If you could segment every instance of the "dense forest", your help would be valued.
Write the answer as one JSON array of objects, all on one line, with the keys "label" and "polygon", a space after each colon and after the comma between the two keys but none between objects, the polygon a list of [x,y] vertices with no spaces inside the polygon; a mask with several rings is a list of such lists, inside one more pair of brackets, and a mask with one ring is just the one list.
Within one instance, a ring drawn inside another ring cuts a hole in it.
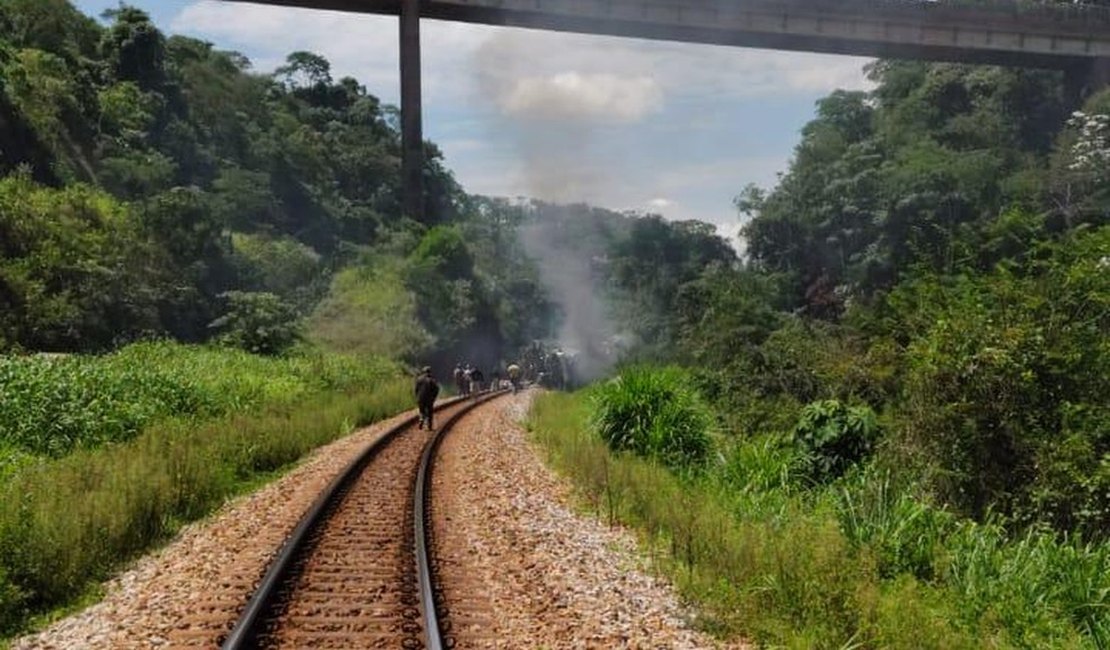
[{"label": "dense forest", "polygon": [[[400,147],[396,108],[383,104],[353,78],[333,79],[325,58],[297,51],[273,75],[252,73],[248,59],[194,39],[162,35],[143,11],[125,6],[110,13],[107,27],[76,11],[66,0],[4,0],[0,12],[0,349],[59,352],[102,352],[139,339],[168,336],[186,342],[220,340],[261,353],[281,352],[303,335],[340,350],[451,361],[467,355],[493,365],[532,340],[549,338],[560,319],[515,231],[525,222],[543,220],[546,212],[584,215],[602,253],[648,226],[685,245],[672,266],[703,255],[734,257],[708,226],[697,232],[654,219],[651,227],[624,216],[583,206],[572,209],[468,196],[454,180],[433,143],[426,143],[426,201],[419,223],[401,218],[399,203]],[[598,284],[626,294],[643,289],[625,270],[598,268]],[[618,251],[611,264],[624,268]]]},{"label": "dense forest", "polygon": [[[985,67],[880,61],[868,69],[876,88],[870,93],[837,92],[818,102],[817,117],[804,128],[790,170],[771,192],[748,187],[736,201],[751,218],[745,227],[750,266],[690,293],[689,352],[699,360],[726,360],[711,384],[742,415],[745,426],[761,427],[761,417],[788,418],[796,406],[827,398],[865,405],[880,415],[885,433],[879,444],[888,463],[913,472],[941,502],[980,518],[991,512],[1102,538],[1110,533],[1110,398],[1105,385],[1110,373],[1110,274],[1110,165],[1110,94],[1097,95],[1082,109],[1067,105],[1058,73]],[[734,309],[709,309],[723,299]]]},{"label": "dense forest", "polygon": [[[693,581],[702,560],[740,552],[693,590],[727,599],[720,629],[764,642],[802,647],[1106,647],[1110,639],[1110,172],[1110,91],[1072,106],[1060,72],[881,60],[868,66],[873,91],[833,93],[820,101],[776,187],[745,187],[735,200],[746,250],[740,255],[706,223],[466,194],[434,144],[425,142],[426,205],[416,222],[401,217],[399,116],[353,78],[334,79],[327,59],[297,51],[273,74],[256,73],[244,56],[192,38],[163,35],[139,9],[122,6],[98,23],[62,0],[0,0],[0,498],[0,631],[25,629],[29,615],[58,605],[250,481],[353,426],[408,404],[394,361],[446,368],[463,359],[491,368],[538,340],[569,349],[583,379],[621,376],[554,408],[549,419],[590,412],[577,422],[614,446],[659,461],[647,471],[576,458],[572,473],[604,466],[604,489],[627,478],[609,512],[661,472],[655,495],[673,501],[631,517],[667,539]],[[704,521],[740,523],[727,541],[724,523],[700,537],[652,517],[691,515],[717,502]],[[919,639],[889,620],[903,610],[933,622],[934,641]],[[244,412],[261,418],[234,436],[216,420]],[[269,436],[292,412],[299,413],[294,443]],[[98,495],[84,511],[65,507],[66,496]],[[172,464],[179,486],[152,478]],[[621,422],[660,422],[637,434]],[[799,557],[827,564],[795,568]]]}]

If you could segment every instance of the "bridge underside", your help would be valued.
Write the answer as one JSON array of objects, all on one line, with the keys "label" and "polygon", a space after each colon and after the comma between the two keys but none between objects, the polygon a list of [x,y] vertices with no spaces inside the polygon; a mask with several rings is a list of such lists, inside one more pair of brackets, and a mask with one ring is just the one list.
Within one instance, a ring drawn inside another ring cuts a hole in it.
[{"label": "bridge underside", "polygon": [[[425,18],[536,29],[708,44],[887,58],[918,59],[1068,70],[1098,57],[1110,57],[1110,22],[1086,26],[1080,21],[1037,21],[1018,15],[961,9],[884,6],[866,15],[852,15],[856,2],[822,7],[821,3],[747,2],[742,11],[723,11],[720,5],[676,0],[422,0],[419,13]],[[390,15],[400,15],[401,0],[231,0],[296,7]]]}]

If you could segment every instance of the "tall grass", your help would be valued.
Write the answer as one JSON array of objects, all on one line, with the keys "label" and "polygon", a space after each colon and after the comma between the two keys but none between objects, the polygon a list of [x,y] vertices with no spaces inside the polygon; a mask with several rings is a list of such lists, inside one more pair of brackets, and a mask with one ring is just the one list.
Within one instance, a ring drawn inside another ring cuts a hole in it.
[{"label": "tall grass", "polygon": [[277,403],[291,403],[315,393],[371,384],[396,372],[395,366],[383,360],[356,359],[306,350],[286,358],[261,357],[240,351],[159,342],[134,344],[106,356],[28,357],[0,357],[0,446],[40,455],[61,456],[75,449],[128,440],[139,433],[145,425],[169,416],[213,417]]},{"label": "tall grass", "polygon": [[593,391],[595,428],[612,449],[630,451],[644,457],[650,457],[676,468],[690,467],[702,464],[709,450],[712,418],[708,408],[691,386],[694,377],[678,367],[658,368],[643,366],[626,369],[617,377],[596,387]]},{"label": "tall grass", "polygon": [[536,400],[530,422],[534,437],[545,448],[553,464],[577,485],[583,498],[601,517],[639,529],[655,565],[670,576],[683,595],[699,605],[702,626],[723,636],[744,637],[769,646],[803,648],[1106,648],[1110,598],[1110,547],[1089,545],[1036,530],[1020,540],[1007,538],[1001,526],[975,526],[914,498],[912,491],[876,471],[855,472],[825,487],[808,484],[784,436],[770,436],[734,443],[721,462],[701,475],[676,474],[657,462],[613,452],[590,430],[591,408],[586,396],[554,394]]},{"label": "tall grass", "polygon": [[[221,361],[219,352],[192,349],[184,353],[195,365],[190,369],[181,352],[157,346],[124,352],[121,357],[137,354],[168,355],[162,358],[183,361],[182,377],[199,377],[197,384],[210,391],[221,385],[227,401],[251,396],[238,404],[239,413],[225,405],[222,416],[199,419],[195,410],[186,417],[159,417],[125,440],[98,447],[80,445],[61,458],[26,455],[0,475],[0,632],[9,634],[24,628],[30,616],[72,601],[91,585],[110,575],[123,562],[173,534],[182,523],[201,517],[258,477],[293,462],[308,451],[351,431],[354,427],[389,416],[411,406],[411,385],[383,362],[358,368],[351,361],[311,355],[277,362],[232,356]],[[246,367],[249,371],[237,379],[234,374]],[[286,394],[277,386],[294,387]]]},{"label": "tall grass", "polygon": [[839,526],[851,544],[856,548],[869,547],[875,555],[880,575],[889,579],[905,572],[923,580],[933,580],[937,571],[937,560],[945,542],[955,525],[955,517],[946,511],[932,506],[915,496],[909,487],[895,485],[890,474],[873,471],[862,471],[848,477],[833,489]]}]

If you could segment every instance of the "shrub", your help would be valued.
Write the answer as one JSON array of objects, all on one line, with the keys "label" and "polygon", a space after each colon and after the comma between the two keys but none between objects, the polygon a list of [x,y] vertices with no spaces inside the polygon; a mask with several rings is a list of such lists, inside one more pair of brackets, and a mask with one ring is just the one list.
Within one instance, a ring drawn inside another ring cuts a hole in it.
[{"label": "shrub", "polygon": [[805,459],[791,443],[787,436],[780,434],[771,434],[743,439],[728,452],[725,464],[721,469],[723,477],[732,488],[757,492],[769,492],[781,489],[791,489],[799,485]]},{"label": "shrub", "polygon": [[869,407],[864,406],[850,407],[837,400],[821,400],[804,407],[794,430],[794,440],[809,457],[810,475],[815,480],[824,481],[840,476],[852,465],[863,459],[870,451],[878,433],[878,428],[875,415]]},{"label": "shrub", "polygon": [[[1015,645],[1022,647],[1065,646],[1051,641],[1083,633],[1087,647],[1106,648],[1110,642],[1110,545],[1085,543],[1042,529],[1031,529],[1016,539],[1010,537],[1003,526],[994,521],[983,524],[963,520],[945,540],[945,552],[941,564],[941,576],[966,623],[974,624],[985,619],[995,619],[1004,627]],[[1066,647],[1080,646],[1076,641]]]},{"label": "shrub", "polygon": [[219,343],[258,354],[279,354],[291,348],[300,338],[298,317],[294,308],[273,293],[230,291],[221,295],[228,302],[225,314],[208,325],[219,332]]},{"label": "shrub", "polygon": [[321,256],[310,247],[291,237],[277,237],[261,234],[237,233],[232,233],[233,255],[232,260],[246,286],[252,290],[270,292],[296,305],[307,305],[322,286]]},{"label": "shrub", "polygon": [[322,347],[339,352],[389,356],[405,359],[414,359],[433,345],[434,339],[418,320],[416,296],[405,287],[401,271],[387,264],[344,268],[333,277],[328,294],[308,320],[308,337]]},{"label": "shrub", "polygon": [[936,571],[936,559],[954,522],[954,516],[915,497],[913,493],[895,484],[890,473],[858,472],[837,489],[837,511],[841,529],[855,548],[870,547],[876,557],[880,576],[890,578],[902,573],[908,573],[924,580],[932,580]]},{"label": "shrub", "polygon": [[25,596],[19,588],[10,581],[4,568],[0,565],[0,630],[11,629],[20,623],[25,614]]},{"label": "shrub", "polygon": [[962,276],[952,279],[922,278],[899,289],[903,299],[914,298],[919,306],[919,333],[907,347],[906,383],[899,415],[902,446],[932,463],[929,479],[941,497],[980,519],[991,509],[1027,521],[1044,521],[1063,531],[1077,526],[1086,534],[1110,534],[1110,514],[1104,494],[1107,481],[1098,461],[1110,451],[1110,439],[1103,434],[1110,419],[1105,379],[1110,371],[1110,347],[1104,344],[1110,331],[1110,277],[1105,268],[1110,245],[1110,227],[1075,235],[1059,245],[1046,246],[1027,268],[1000,268],[986,276]]},{"label": "shrub", "polygon": [[692,385],[693,379],[687,372],[673,367],[661,368],[639,367],[625,370],[620,376],[598,387],[593,394],[595,412],[594,428],[613,450],[627,450],[641,456],[655,459],[673,467],[687,467],[703,463],[710,449],[711,414]]},{"label": "shrub", "polygon": [[105,348],[120,340],[127,340],[159,326],[156,310],[157,274],[150,269],[152,252],[139,235],[140,225],[132,210],[102,191],[80,184],[58,189],[36,185],[26,173],[20,172],[0,179],[0,351],[15,346],[31,349],[58,351]]},{"label": "shrub", "polygon": [[[791,448],[773,435],[739,442],[725,463],[691,479],[629,454],[614,454],[588,430],[589,406],[580,394],[545,394],[533,404],[531,429],[556,466],[571,478],[599,514],[641,530],[654,566],[666,572],[685,596],[702,606],[697,620],[702,627],[761,646],[800,648],[1110,648],[1110,545],[1087,543],[1037,529],[1011,539],[1003,526],[975,524],[917,498],[915,490],[878,471],[857,471],[830,485],[790,492]],[[750,507],[761,500],[778,507]]]}]

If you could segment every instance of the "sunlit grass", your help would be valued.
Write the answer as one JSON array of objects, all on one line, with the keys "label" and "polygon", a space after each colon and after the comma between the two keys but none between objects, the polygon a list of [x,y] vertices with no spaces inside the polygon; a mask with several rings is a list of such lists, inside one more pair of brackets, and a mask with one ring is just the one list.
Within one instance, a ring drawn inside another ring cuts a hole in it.
[{"label": "sunlit grass", "polygon": [[212,417],[279,403],[292,403],[321,391],[339,390],[371,384],[398,371],[394,365],[381,359],[357,359],[307,350],[282,358],[262,357],[235,350],[157,342],[134,344],[106,356],[28,357],[0,357],[0,445],[38,455],[61,456],[73,450],[128,440],[149,424],[166,417]]},{"label": "sunlit grass", "polygon": [[[347,360],[307,356],[275,362],[241,358],[219,359],[222,352],[194,350],[186,353],[194,359],[176,372],[198,377],[204,389],[249,394],[243,385],[269,396],[252,398],[251,407],[202,419],[194,412],[185,417],[159,417],[126,439],[97,447],[78,446],[72,453],[56,458],[19,453],[0,475],[0,634],[25,629],[34,616],[71,602],[131,558],[170,537],[182,524],[208,514],[231,495],[297,460],[310,450],[352,431],[357,426],[379,420],[411,406],[410,383],[387,364],[370,364],[360,369]],[[301,391],[285,394],[274,387],[285,384],[302,385]],[[247,372],[255,363],[255,377],[234,378],[235,372]],[[170,355],[170,359],[181,361],[179,352],[144,351]]]},{"label": "sunlit grass", "polygon": [[800,477],[796,459],[782,436],[767,436],[739,442],[718,454],[719,463],[704,475],[680,477],[660,465],[626,454],[614,454],[590,430],[589,402],[583,395],[547,394],[536,400],[530,421],[534,437],[546,451],[552,464],[576,485],[585,505],[609,523],[628,525],[640,533],[653,565],[670,577],[683,596],[698,606],[700,626],[722,637],[749,639],[776,648],[1107,648],[1110,615],[1110,547],[1084,544],[1036,530],[1019,539],[1007,539],[1001,527],[971,524],[916,499],[907,487],[893,485],[884,473],[858,471],[828,486],[811,486]]}]

